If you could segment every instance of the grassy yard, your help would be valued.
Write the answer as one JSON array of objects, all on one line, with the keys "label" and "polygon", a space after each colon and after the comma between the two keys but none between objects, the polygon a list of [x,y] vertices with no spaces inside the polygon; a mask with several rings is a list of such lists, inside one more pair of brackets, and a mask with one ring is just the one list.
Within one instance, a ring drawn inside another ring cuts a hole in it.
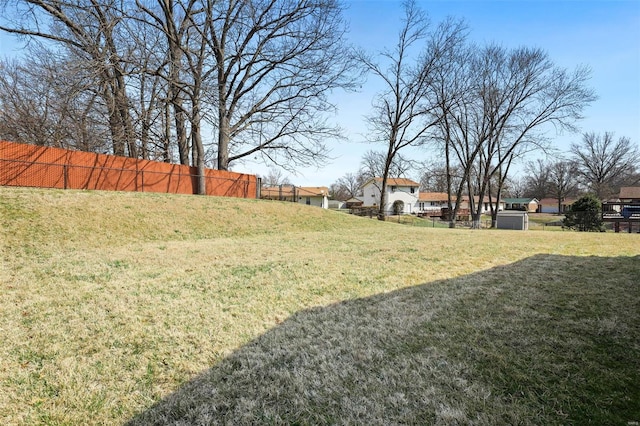
[{"label": "grassy yard", "polygon": [[0,188],[0,424],[424,424],[633,424],[640,421],[640,236],[636,234],[545,232],[451,229],[399,225],[287,203],[175,195]]}]

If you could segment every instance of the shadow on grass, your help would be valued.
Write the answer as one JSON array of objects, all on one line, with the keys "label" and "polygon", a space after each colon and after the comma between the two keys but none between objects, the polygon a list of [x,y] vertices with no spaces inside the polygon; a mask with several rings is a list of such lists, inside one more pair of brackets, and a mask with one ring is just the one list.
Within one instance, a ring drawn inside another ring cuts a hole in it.
[{"label": "shadow on grass", "polygon": [[633,424],[640,421],[640,257],[576,257],[537,255],[512,264],[450,280],[446,280],[300,312],[237,351],[132,420],[130,424],[562,424]]}]

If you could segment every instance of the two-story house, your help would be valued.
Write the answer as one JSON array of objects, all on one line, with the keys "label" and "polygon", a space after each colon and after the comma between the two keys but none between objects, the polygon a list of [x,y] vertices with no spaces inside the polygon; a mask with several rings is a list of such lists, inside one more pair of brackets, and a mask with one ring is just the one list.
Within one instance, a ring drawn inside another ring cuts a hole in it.
[{"label": "two-story house", "polygon": [[[405,214],[415,213],[418,205],[419,185],[418,183],[406,178],[388,178],[386,187],[384,211],[386,215]],[[381,193],[383,178],[371,178],[362,185],[362,195],[363,207],[379,207],[381,198]]]},{"label": "two-story house", "polygon": [[[446,193],[419,193],[419,183],[405,178],[389,178],[386,187],[385,205],[384,209],[385,215],[411,214],[439,216],[448,203],[448,197]],[[379,207],[380,197],[382,185],[382,178],[372,178],[365,182],[361,188],[362,192],[363,207]],[[490,211],[490,200],[486,196],[480,206],[482,214]],[[469,197],[463,197],[460,204],[460,209],[468,211],[470,206]],[[493,209],[500,211],[505,209],[504,201],[493,200]],[[474,206],[478,206],[479,201],[478,197],[474,197]]]}]

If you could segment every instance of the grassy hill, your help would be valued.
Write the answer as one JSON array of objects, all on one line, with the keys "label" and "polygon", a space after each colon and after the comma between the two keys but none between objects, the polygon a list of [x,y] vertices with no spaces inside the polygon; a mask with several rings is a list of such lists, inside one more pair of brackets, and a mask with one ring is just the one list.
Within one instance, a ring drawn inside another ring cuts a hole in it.
[{"label": "grassy hill", "polygon": [[161,424],[166,423],[257,424],[411,423],[416,424],[625,424],[640,420],[640,235],[560,232],[477,231],[422,228],[381,222],[289,203],[176,195],[0,188],[0,333],[0,424]]}]

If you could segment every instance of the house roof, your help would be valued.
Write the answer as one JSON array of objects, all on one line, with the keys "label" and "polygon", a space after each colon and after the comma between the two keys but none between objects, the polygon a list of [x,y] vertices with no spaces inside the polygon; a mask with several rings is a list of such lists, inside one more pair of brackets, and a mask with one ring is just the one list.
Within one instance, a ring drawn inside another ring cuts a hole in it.
[{"label": "house roof", "polygon": [[[550,206],[548,205],[557,206],[558,204],[558,199],[556,198],[544,198],[540,200],[537,202],[541,205]],[[574,199],[566,198],[562,201],[562,205],[569,205],[573,204],[576,200]]]},{"label": "house roof", "polygon": [[[469,201],[469,197],[470,196],[466,195],[461,197],[461,202],[467,202]],[[485,195],[483,198],[483,203],[489,203],[489,196]],[[473,199],[475,203],[479,202],[479,196],[474,196]],[[491,201],[494,205],[498,201],[494,198],[492,198]],[[499,203],[504,203],[504,199],[500,199]]]},{"label": "house roof", "polygon": [[320,187],[296,187],[296,194],[299,196],[328,196],[330,190],[326,187],[322,186]]},{"label": "house roof", "polygon": [[312,196],[328,196],[330,190],[326,187],[299,187],[288,185],[283,185],[282,187],[276,186],[262,188],[261,193],[263,197],[288,197],[299,196],[303,196],[307,197]]},{"label": "house roof", "polygon": [[291,197],[293,194],[293,190],[291,186],[283,186],[281,187],[276,186],[268,187],[262,187],[261,192],[262,197]]},{"label": "house roof", "polygon": [[528,204],[532,202],[540,202],[535,198],[503,198],[502,201],[506,203],[513,204]]},{"label": "house roof", "polygon": [[635,186],[637,187],[622,187],[620,190],[619,198],[622,200],[631,199],[640,199],[640,186]]},{"label": "house roof", "polygon": [[[387,178],[387,186],[399,186],[414,187],[418,187],[420,184],[416,182],[409,179],[403,178]],[[383,179],[379,177],[375,177],[377,178],[372,178],[365,182],[362,186],[363,187],[367,185],[372,182],[382,183]]]},{"label": "house roof", "polygon": [[448,195],[447,193],[435,192],[420,192],[419,195],[419,201],[448,201]]}]

